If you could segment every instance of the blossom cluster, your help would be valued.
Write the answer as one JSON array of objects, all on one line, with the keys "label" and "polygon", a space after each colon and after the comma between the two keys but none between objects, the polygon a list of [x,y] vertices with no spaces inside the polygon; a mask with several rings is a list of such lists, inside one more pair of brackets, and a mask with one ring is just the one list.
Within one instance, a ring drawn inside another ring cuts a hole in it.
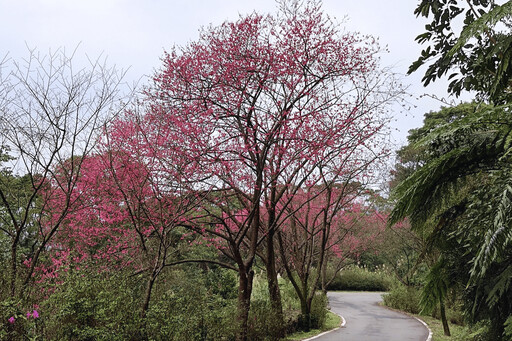
[{"label": "blossom cluster", "polygon": [[[35,319],[39,318],[39,314],[37,310],[32,310],[34,311],[29,311],[26,313],[26,317],[27,319],[31,318]],[[8,321],[10,324],[14,324],[16,320],[16,318],[15,316],[11,316],[8,320]]]}]

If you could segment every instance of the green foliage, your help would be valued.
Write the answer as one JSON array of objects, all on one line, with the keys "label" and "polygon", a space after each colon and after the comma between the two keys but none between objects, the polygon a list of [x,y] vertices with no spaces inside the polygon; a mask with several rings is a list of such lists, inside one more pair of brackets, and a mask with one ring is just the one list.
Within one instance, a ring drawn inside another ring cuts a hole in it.
[{"label": "green foliage", "polygon": [[200,282],[180,282],[176,283],[151,305],[147,317],[147,333],[150,340],[226,340],[233,339],[237,329],[237,324],[233,317],[236,310],[236,301],[232,299],[224,299],[220,296],[211,294]]},{"label": "green foliage", "polygon": [[472,273],[476,276],[483,276],[493,261],[500,258],[512,241],[512,187],[508,184],[506,184],[494,219],[494,224],[491,224],[485,235],[485,239],[475,259]]},{"label": "green foliage", "polygon": [[364,268],[356,267],[352,267],[345,270],[341,271],[331,283],[327,289],[330,290],[342,290],[365,291],[389,291],[395,282],[395,278],[384,271],[370,271]]},{"label": "green foliage", "polygon": [[418,317],[427,323],[433,334],[433,341],[479,341],[490,340],[487,338],[488,330],[488,324],[484,323],[479,323],[473,326],[465,325],[465,326],[454,324],[450,324],[451,336],[445,336],[443,330],[442,322],[437,318],[422,315]]},{"label": "green foliage", "polygon": [[[273,316],[271,305],[269,298],[268,283],[263,273],[255,276],[253,285],[253,289],[251,299],[251,307],[249,320],[250,326],[250,339],[258,340],[263,339],[267,336],[272,337],[279,328],[278,324],[278,319]],[[300,304],[292,285],[289,281],[283,278],[278,279],[281,295],[285,323],[287,324],[286,329],[290,332],[296,331],[298,327],[297,322],[300,311]]]},{"label": "green foliage", "polygon": [[325,331],[332,330],[332,329],[340,327],[341,323],[341,319],[340,316],[330,311],[326,310],[326,315],[325,322],[324,326],[318,329],[312,329],[308,332],[300,331],[289,334],[286,338],[286,340],[291,341],[297,341],[311,338]]},{"label": "green foliage", "polygon": [[318,292],[313,298],[311,310],[312,322],[312,328],[321,328],[325,324],[327,313],[326,306],[327,308],[328,300],[326,294],[322,292]]},{"label": "green foliage", "polygon": [[302,314],[302,313],[297,316],[296,326],[292,330],[297,330],[308,331],[312,329],[318,329],[322,328],[325,324],[327,313],[327,302],[328,304],[327,296],[322,292],[317,292],[313,298],[311,306],[310,314]]},{"label": "green foliage", "polygon": [[392,225],[407,216],[411,219],[412,227],[419,228],[432,218],[440,219],[443,212],[462,203],[464,198],[460,194],[467,184],[468,176],[484,171],[493,171],[505,162],[499,157],[506,153],[510,147],[509,143],[511,122],[504,117],[508,113],[509,107],[496,107],[496,108],[475,112],[461,119],[439,127],[414,144],[418,148],[424,146],[429,148],[428,162],[399,184],[393,191],[393,196],[397,201],[389,219],[389,224]]},{"label": "green foliage", "polygon": [[[422,0],[415,10],[416,16],[431,17],[431,22],[425,26],[426,32],[419,35],[416,39],[420,44],[428,44],[420,56],[409,68],[409,73],[416,71],[422,65],[429,64],[422,80],[425,86],[452,71],[448,78],[450,81],[448,91],[457,95],[463,90],[472,90],[477,92],[479,97],[491,100],[496,103],[505,103],[510,101],[510,78],[512,74],[512,66],[509,61],[512,56],[510,28],[510,16],[512,12],[512,6],[510,2],[500,5],[488,0],[471,0],[461,4],[455,1],[437,0]],[[463,20],[461,32],[457,32],[458,24],[452,24],[459,19]]]},{"label": "green foliage", "polygon": [[450,285],[445,266],[444,260],[440,259],[437,263],[432,266],[426,278],[421,295],[420,305],[421,307],[421,313],[428,314],[432,312],[437,306],[441,300],[444,301]]},{"label": "green foliage", "polygon": [[[327,308],[327,298],[325,294],[318,292],[313,298],[310,315],[309,317],[303,316],[301,314],[300,302],[290,281],[283,278],[279,278],[279,284],[287,333],[294,333],[301,330],[311,329],[319,329],[324,327],[326,320]],[[250,334],[249,339],[254,340],[275,339],[275,333],[278,329],[276,325],[277,319],[273,317],[268,294],[268,288],[266,278],[261,275],[256,275],[254,281],[251,299],[251,308],[249,321],[250,325]],[[310,319],[311,324],[308,328],[308,318]]]},{"label": "green foliage", "polygon": [[[144,274],[132,275],[130,270],[116,269],[106,273],[95,268],[82,266],[80,270],[72,267],[59,273],[58,284],[51,283],[44,285],[39,308],[40,318],[36,321],[23,318],[25,304],[6,299],[0,310],[0,338],[22,340],[31,335],[50,340],[234,340],[238,329],[236,317],[237,301],[237,274],[231,270],[203,265],[186,265],[167,269],[160,277],[154,288],[150,306],[145,318],[141,317],[142,298],[145,292],[146,278]],[[259,273],[254,282],[249,324],[249,339],[254,340],[274,340],[277,320],[273,315],[269,299],[266,277]],[[280,277],[279,282],[288,333],[301,329],[300,303],[290,282]],[[325,325],[327,299],[324,294],[317,294],[313,300],[311,316],[314,328],[321,328]],[[16,317],[15,327],[11,329],[8,319],[12,316]]]},{"label": "green foliage", "polygon": [[[458,341],[479,341],[494,340],[489,334],[489,330],[490,326],[488,321],[481,321],[471,326],[467,326],[461,330],[458,334],[454,335],[454,339]],[[453,331],[453,327],[452,328]]]},{"label": "green foliage", "polygon": [[38,336],[40,327],[40,322],[39,318],[35,318],[30,314],[34,311],[31,309],[23,309],[23,305],[21,301],[13,298],[9,298],[0,302],[0,340],[39,340]]},{"label": "green foliage", "polygon": [[512,315],[510,315],[505,322],[504,327],[505,325],[504,331],[504,335],[511,340],[512,340]]},{"label": "green foliage", "polygon": [[383,295],[383,301],[386,306],[403,311],[414,314],[419,314],[420,310],[420,289],[416,287],[408,287],[400,284],[393,286],[391,290],[387,294]]},{"label": "green foliage", "polygon": [[58,340],[134,340],[142,338],[141,330],[142,322],[139,316],[139,299],[142,289],[135,281],[128,281],[119,274],[111,274],[99,273],[92,271],[83,270],[70,273],[62,279],[63,281],[50,296],[48,300],[42,302],[41,307],[44,325],[44,334],[47,339]]},{"label": "green foliage", "polygon": [[202,265],[200,270],[196,265],[187,265],[180,268],[171,268],[161,276],[161,280],[155,286],[151,304],[147,313],[146,328],[147,337],[151,340],[229,340],[234,339],[237,330],[236,315],[236,275],[234,271],[221,268]]},{"label": "green foliage", "polygon": [[[94,269],[70,270],[59,277],[60,285],[47,287],[48,298],[40,302],[40,317],[38,321],[38,336],[50,340],[230,340],[234,339],[237,329],[236,316],[236,276],[233,271],[216,268],[206,268],[199,272],[196,266],[186,266],[182,268],[175,268],[162,274],[160,281],[155,285],[150,306],[145,318],[141,317],[142,298],[145,292],[146,278],[143,274],[133,276],[129,270],[118,270],[107,273]],[[6,310],[4,314],[13,314],[12,309]],[[20,325],[26,333],[28,327]]]},{"label": "green foliage", "polygon": [[490,320],[489,334],[491,339],[501,339],[505,318],[511,313],[512,277],[511,252],[512,226],[511,201],[512,195],[510,162],[512,134],[511,108],[505,105],[500,107],[478,106],[474,112],[464,110],[464,114],[445,124],[435,124],[432,129],[425,127],[424,132],[413,138],[408,148],[421,150],[423,163],[413,173],[394,188],[393,193],[396,203],[389,220],[390,224],[408,217],[413,229],[423,235],[427,243],[426,254],[434,251],[442,255],[442,264],[435,264],[426,278],[422,304],[427,311],[433,309],[449,288],[456,288],[464,299],[466,311],[472,323]]},{"label": "green foliage", "polygon": [[512,36],[502,35],[492,32],[491,29],[505,20],[509,19],[512,14],[512,2],[508,2],[502,5],[497,5],[488,12],[483,12],[480,17],[465,26],[457,42],[448,53],[447,56],[452,58],[457,54],[461,52],[471,39],[477,39],[488,34],[491,45],[491,47],[485,57],[490,58],[497,66],[488,67],[488,72],[493,74],[493,80],[488,89],[489,97],[495,99],[505,90],[510,86],[510,80],[511,72],[510,63],[512,55],[512,50],[511,46],[512,40]]}]

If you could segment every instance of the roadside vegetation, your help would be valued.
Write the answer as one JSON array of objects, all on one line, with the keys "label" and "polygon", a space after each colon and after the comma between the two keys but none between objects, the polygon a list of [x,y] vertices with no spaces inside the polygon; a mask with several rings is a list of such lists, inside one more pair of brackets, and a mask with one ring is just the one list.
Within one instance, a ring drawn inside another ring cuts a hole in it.
[{"label": "roadside vegetation", "polygon": [[327,314],[326,288],[333,278],[362,252],[375,251],[385,229],[386,216],[374,204],[380,195],[371,188],[389,155],[387,129],[391,104],[402,99],[404,91],[393,72],[379,64],[380,54],[386,52],[373,37],[346,31],[323,11],[320,0],[279,2],[277,13],[266,15],[253,13],[220,25],[204,27],[196,41],[168,50],[148,85],[133,94],[124,95],[124,73],[95,60],[79,70],[63,49],[46,56],[32,49],[24,61],[0,60],[0,339],[106,340],[277,340],[293,332],[324,328]]},{"label": "roadside vegetation", "polygon": [[286,337],[286,340],[293,341],[297,341],[307,339],[315,336],[324,332],[332,330],[336,328],[339,328],[342,323],[341,317],[336,314],[332,313],[331,311],[327,311],[327,313],[324,325],[319,329],[312,329],[308,332],[303,331],[299,331],[291,334]]},{"label": "roadside vegetation", "polygon": [[384,269],[376,270],[371,271],[365,267],[350,266],[340,272],[328,286],[326,290],[339,291],[389,291],[397,281],[394,276]]},{"label": "roadside vegetation", "polygon": [[512,339],[512,77],[512,0],[499,5],[492,1],[420,1],[415,13],[432,21],[416,40],[427,45],[409,72],[425,67],[424,86],[448,74],[450,94],[473,91],[475,100],[426,113],[423,127],[409,131],[408,144],[397,151],[398,160],[382,192],[375,189],[389,169],[390,146],[387,135],[391,104],[403,101],[404,90],[393,71],[380,65],[381,46],[375,38],[345,31],[323,11],[320,0],[283,0],[274,15],[249,14],[235,21],[203,28],[198,40],[166,52],[150,83],[136,94],[123,94],[123,71],[108,67],[98,59],[79,71],[62,49],[46,57],[32,50],[24,61],[0,60],[0,340],[271,340],[304,338],[338,326],[341,320],[327,310],[327,290],[388,291],[383,301],[387,306],[421,316],[434,328],[434,340],[508,340]]},{"label": "roadside vegetation", "polygon": [[[422,80],[425,86],[446,75],[449,81],[448,92],[457,97],[462,91],[473,91],[473,102],[446,106],[437,111],[426,113],[423,126],[410,131],[407,145],[398,151],[399,160],[393,181],[391,200],[393,207],[388,220],[389,227],[398,222],[407,221],[420,240],[417,264],[409,274],[419,279],[419,309],[422,314],[433,314],[441,318],[444,336],[453,335],[449,321],[466,325],[463,340],[510,340],[512,336],[512,288],[510,279],[512,273],[511,250],[512,233],[511,176],[510,160],[512,123],[511,119],[512,53],[510,47],[512,2],[497,3],[493,1],[468,1],[461,3],[442,1],[422,1],[415,10],[417,17],[425,17],[430,22],[416,40],[425,47],[417,61],[410,66],[409,73],[418,71],[422,67],[427,67]],[[388,298],[389,303],[403,306],[411,294],[410,289],[397,288]]]}]

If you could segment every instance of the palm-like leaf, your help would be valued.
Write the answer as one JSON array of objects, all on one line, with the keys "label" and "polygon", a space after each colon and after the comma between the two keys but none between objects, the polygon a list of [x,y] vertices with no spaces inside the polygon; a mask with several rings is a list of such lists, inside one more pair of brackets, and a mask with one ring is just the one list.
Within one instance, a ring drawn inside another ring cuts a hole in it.
[{"label": "palm-like leaf", "polygon": [[457,121],[446,124],[436,129],[415,144],[418,149],[428,147],[429,158],[425,165],[417,170],[394,189],[392,196],[397,202],[389,218],[389,225],[393,225],[406,217],[410,218],[414,228],[421,229],[425,222],[435,216],[441,217],[442,213],[460,200],[459,192],[466,182],[466,177],[477,173],[496,170],[500,167],[500,157],[506,154],[510,148],[512,133],[511,126],[507,119],[509,109],[505,107],[497,107],[481,113],[475,113]]},{"label": "palm-like leaf", "polygon": [[486,272],[492,262],[500,257],[504,254],[506,249],[512,241],[512,188],[510,185],[506,185],[506,187],[503,191],[501,200],[496,212],[494,223],[487,232],[483,243],[477,255],[471,272],[473,277],[482,277]]}]

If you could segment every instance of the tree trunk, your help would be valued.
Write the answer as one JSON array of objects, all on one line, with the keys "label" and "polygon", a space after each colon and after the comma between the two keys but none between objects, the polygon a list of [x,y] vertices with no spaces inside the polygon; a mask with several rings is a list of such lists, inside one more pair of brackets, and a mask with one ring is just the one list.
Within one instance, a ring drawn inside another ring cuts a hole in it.
[{"label": "tree trunk", "polygon": [[11,262],[10,287],[10,291],[11,297],[15,298],[16,290],[17,269],[17,241],[13,241],[12,245],[11,246]]},{"label": "tree trunk", "polygon": [[153,287],[157,277],[157,272],[153,271],[150,276],[147,283],[145,296],[141,310],[141,318],[145,319],[148,310],[152,292]]},{"label": "tree trunk", "polygon": [[440,310],[441,318],[443,326],[444,334],[446,336],[451,336],[447,319],[445,309],[444,299],[442,298],[440,298]]},{"label": "tree trunk", "polygon": [[327,294],[327,278],[326,280],[327,274],[327,260],[324,259],[324,260],[321,267],[320,279],[321,285],[321,289],[324,294]]},{"label": "tree trunk", "polygon": [[304,331],[310,331],[312,327],[311,312],[311,306],[312,300],[306,299],[302,300],[301,301],[301,310],[302,320],[303,326],[302,326]]},{"label": "tree trunk", "polygon": [[279,288],[277,275],[275,255],[274,244],[274,233],[272,230],[267,236],[267,253],[266,258],[267,262],[266,266],[267,278],[269,294],[273,316],[272,316],[275,320],[277,329],[274,335],[280,338],[284,338],[286,333],[280,290]]},{"label": "tree trunk", "polygon": [[242,268],[239,272],[238,304],[238,311],[237,311],[239,326],[239,332],[237,336],[237,341],[248,341],[248,323],[250,306],[250,302],[254,272],[251,268],[247,274]]}]

